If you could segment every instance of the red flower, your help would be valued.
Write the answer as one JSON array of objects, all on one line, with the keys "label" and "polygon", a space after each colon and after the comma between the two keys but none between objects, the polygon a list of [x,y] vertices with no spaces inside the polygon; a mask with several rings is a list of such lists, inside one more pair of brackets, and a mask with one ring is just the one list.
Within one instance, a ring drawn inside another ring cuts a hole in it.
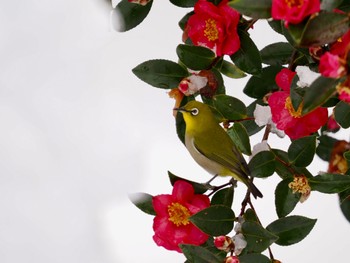
[{"label": "red flower", "polygon": [[287,27],[289,23],[293,24],[297,24],[303,21],[307,17],[312,14],[316,13],[320,11],[320,0],[272,0],[272,18],[278,20],[285,20],[285,26]]},{"label": "red flower", "polygon": [[192,41],[194,45],[200,46],[204,46],[215,51],[218,57],[226,54],[231,55],[237,51],[240,47],[240,40],[237,31],[237,27],[240,17],[239,13],[227,5],[228,0],[223,0],[217,7],[212,3],[205,0],[199,0],[194,7],[194,14],[189,19],[186,26],[185,32]]},{"label": "red flower", "polygon": [[338,55],[334,55],[329,52],[326,52],[326,53],[322,55],[320,59],[319,70],[322,75],[326,77],[334,78],[338,78],[342,76],[346,73],[346,70],[341,61]]},{"label": "red flower", "polygon": [[296,73],[286,69],[282,69],[276,76],[276,82],[282,90],[282,91],[275,92],[269,97],[268,102],[271,108],[272,117],[272,121],[275,123],[277,128],[284,131],[291,139],[297,139],[301,137],[309,135],[315,132],[328,121],[328,112],[326,108],[322,108],[320,107],[309,113],[305,115],[301,116],[302,108],[302,102],[297,110],[295,110],[292,105],[290,95],[290,87],[293,77]]},{"label": "red flower", "polygon": [[153,238],[157,245],[162,246],[169,250],[174,250],[180,252],[179,244],[187,244],[200,245],[207,241],[209,236],[201,231],[193,224],[189,221],[189,217],[203,209],[209,207],[210,203],[209,198],[205,195],[194,194],[194,190],[191,184],[184,181],[176,181],[171,195],[168,194],[160,195],[153,197],[153,206],[156,213],[154,220],[153,228],[155,232]]}]

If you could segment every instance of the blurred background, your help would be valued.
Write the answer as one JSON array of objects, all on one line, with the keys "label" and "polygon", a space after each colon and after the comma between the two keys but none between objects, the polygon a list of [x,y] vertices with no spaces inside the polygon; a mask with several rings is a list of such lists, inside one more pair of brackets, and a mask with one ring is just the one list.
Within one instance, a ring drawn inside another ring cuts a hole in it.
[{"label": "blurred background", "polygon": [[[128,199],[128,194],[136,192],[146,192],[154,195],[172,192],[167,175],[168,170],[180,176],[202,182],[210,178],[191,158],[177,137],[172,112],[174,101],[168,97],[166,90],[157,89],[142,82],[132,74],[131,69],[142,62],[156,57],[177,61],[175,49],[181,41],[182,32],[176,23],[189,11],[174,6],[168,1],[154,1],[149,17],[138,27],[126,33],[118,33],[110,26],[111,8],[109,1],[95,0],[52,0],[28,0],[24,1],[1,1],[0,6],[0,173],[0,262],[5,263],[33,262],[38,263],[80,263],[184,262],[184,258],[180,253],[167,251],[155,245],[152,239],[152,217],[138,210]],[[318,219],[314,229],[304,241],[290,247],[273,246],[274,256],[284,262],[344,262],[349,258],[348,239],[350,228],[340,211],[336,194],[328,196],[313,192],[308,201],[298,205],[294,213]],[[265,198],[254,203],[262,221],[266,225],[277,218],[274,208],[274,189],[279,180],[273,179],[255,181]],[[284,40],[269,29],[265,22],[259,22],[250,33],[260,49],[269,43]],[[242,89],[248,78],[240,80],[225,80],[228,93],[250,103],[250,99],[243,95]],[[274,135],[269,142],[274,147],[286,150],[287,137],[283,140]],[[313,174],[327,169],[326,163],[316,159],[310,169]],[[245,188],[240,185],[236,191],[237,204],[234,208],[238,210]],[[260,141],[262,137],[261,133],[253,137],[252,146]],[[348,132],[338,135],[349,140]]]}]

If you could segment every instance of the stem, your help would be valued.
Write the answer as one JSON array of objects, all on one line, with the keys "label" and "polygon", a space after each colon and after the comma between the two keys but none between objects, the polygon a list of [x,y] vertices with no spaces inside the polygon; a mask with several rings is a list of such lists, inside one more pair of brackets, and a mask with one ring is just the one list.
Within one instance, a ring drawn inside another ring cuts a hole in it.
[{"label": "stem", "polygon": [[235,186],[237,182],[233,177],[229,182],[219,186],[213,186],[211,190],[212,190],[212,192],[208,194],[208,198],[209,197],[219,190],[229,185]]}]

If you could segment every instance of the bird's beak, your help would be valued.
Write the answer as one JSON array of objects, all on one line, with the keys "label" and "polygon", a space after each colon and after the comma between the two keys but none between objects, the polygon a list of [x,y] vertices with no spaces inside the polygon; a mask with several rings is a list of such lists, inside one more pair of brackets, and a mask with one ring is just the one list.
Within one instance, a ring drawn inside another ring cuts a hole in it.
[{"label": "bird's beak", "polygon": [[173,108],[174,111],[183,112],[189,112],[189,111],[181,107],[179,108]]}]

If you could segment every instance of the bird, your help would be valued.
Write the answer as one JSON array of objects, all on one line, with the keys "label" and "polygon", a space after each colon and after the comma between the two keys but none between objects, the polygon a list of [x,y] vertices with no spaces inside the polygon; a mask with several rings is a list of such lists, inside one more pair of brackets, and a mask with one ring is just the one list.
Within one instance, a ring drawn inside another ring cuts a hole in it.
[{"label": "bird", "polygon": [[204,169],[215,177],[218,176],[231,176],[235,179],[245,184],[254,198],[263,197],[262,193],[259,190],[253,183],[250,177],[250,170],[242,154],[216,118],[208,105],[193,99],[183,106],[173,109],[182,114],[186,125],[185,132],[185,146],[194,160]]}]

